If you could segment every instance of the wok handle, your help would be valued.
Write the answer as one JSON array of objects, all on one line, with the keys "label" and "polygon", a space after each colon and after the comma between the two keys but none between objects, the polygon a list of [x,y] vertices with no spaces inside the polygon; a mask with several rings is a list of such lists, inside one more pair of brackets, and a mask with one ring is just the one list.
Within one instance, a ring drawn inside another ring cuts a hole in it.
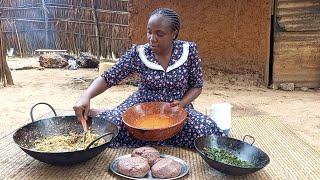
[{"label": "wok handle", "polygon": [[37,105],[42,104],[49,106],[53,112],[56,117],[57,115],[57,114],[53,107],[49,104],[44,102],[41,102],[37,103],[31,107],[30,114],[32,122],[34,122],[33,111],[33,110]]},{"label": "wok handle", "polygon": [[87,146],[85,150],[88,150],[95,142],[104,137],[108,135],[112,134],[112,139],[110,141],[114,138],[115,134],[111,132],[107,132],[109,133],[106,133],[100,136],[94,140]]},{"label": "wok handle", "polygon": [[252,141],[251,145],[253,145],[255,141],[255,138],[253,136],[249,135],[245,135],[243,138],[243,142],[245,142],[246,137],[248,137],[252,139]]}]

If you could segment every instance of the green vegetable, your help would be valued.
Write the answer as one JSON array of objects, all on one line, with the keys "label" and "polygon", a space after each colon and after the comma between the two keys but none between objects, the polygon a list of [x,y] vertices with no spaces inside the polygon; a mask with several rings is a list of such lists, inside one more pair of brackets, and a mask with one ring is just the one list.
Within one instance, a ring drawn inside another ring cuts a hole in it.
[{"label": "green vegetable", "polygon": [[203,151],[206,156],[211,159],[217,161],[230,165],[246,168],[250,168],[255,166],[246,161],[241,160],[233,154],[223,149],[209,148],[204,148]]}]

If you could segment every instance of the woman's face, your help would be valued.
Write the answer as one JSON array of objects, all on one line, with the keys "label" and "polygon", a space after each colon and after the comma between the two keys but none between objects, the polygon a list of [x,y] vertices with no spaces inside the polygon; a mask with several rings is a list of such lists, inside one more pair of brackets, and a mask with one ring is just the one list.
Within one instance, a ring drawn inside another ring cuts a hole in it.
[{"label": "woman's face", "polygon": [[149,43],[151,47],[154,52],[160,52],[166,50],[171,44],[177,33],[175,30],[174,32],[170,26],[170,25],[162,15],[155,15],[151,16],[148,22],[147,29],[147,38]]}]

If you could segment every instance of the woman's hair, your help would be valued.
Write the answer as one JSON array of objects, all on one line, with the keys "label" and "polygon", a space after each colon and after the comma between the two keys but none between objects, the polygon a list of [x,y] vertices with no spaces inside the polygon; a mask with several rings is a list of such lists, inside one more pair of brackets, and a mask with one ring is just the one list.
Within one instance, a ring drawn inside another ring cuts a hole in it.
[{"label": "woman's hair", "polygon": [[168,8],[159,8],[155,10],[150,14],[149,18],[154,15],[162,15],[168,22],[173,31],[177,31],[177,34],[174,39],[175,39],[179,36],[178,35],[180,28],[180,18],[178,14],[173,10]]}]

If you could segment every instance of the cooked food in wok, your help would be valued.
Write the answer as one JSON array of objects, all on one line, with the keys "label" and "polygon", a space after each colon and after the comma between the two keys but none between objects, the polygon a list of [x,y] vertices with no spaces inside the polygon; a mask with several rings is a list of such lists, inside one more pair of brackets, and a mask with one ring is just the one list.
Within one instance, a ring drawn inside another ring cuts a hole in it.
[{"label": "cooked food in wok", "polygon": [[[81,150],[85,149],[92,141],[99,137],[98,133],[94,131],[88,131],[88,133],[84,134],[78,134],[74,132],[71,132],[68,134],[63,135],[47,136],[42,139],[39,139],[35,141],[35,150],[39,151],[50,152],[67,152]],[[93,147],[98,146],[105,143],[105,139],[101,138],[93,144]]]},{"label": "cooked food in wok", "polygon": [[203,151],[205,155],[209,158],[214,160],[217,161],[230,165],[246,168],[250,168],[255,166],[246,161],[241,160],[233,154],[223,149],[219,149],[210,147],[208,148],[203,148]]}]

